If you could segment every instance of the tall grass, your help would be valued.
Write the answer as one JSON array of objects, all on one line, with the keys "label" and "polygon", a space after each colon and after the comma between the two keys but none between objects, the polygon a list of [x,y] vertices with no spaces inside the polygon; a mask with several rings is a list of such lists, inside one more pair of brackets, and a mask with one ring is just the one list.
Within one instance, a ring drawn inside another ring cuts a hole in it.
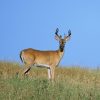
[{"label": "tall grass", "polygon": [[56,68],[55,78],[54,82],[49,81],[47,78],[47,70],[42,68],[34,68],[32,69],[27,77],[24,77],[19,74],[23,69],[20,64],[16,63],[4,62],[0,62],[0,100],[100,100],[100,71],[98,70],[93,70],[81,68],[77,66],[76,67]]}]

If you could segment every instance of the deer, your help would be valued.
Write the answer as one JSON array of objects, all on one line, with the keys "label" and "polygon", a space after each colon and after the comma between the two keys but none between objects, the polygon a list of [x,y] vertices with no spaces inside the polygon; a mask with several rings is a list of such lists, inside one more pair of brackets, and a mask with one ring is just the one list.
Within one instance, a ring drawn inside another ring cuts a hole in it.
[{"label": "deer", "polygon": [[47,68],[48,72],[48,79],[53,80],[54,80],[55,70],[56,66],[58,66],[64,54],[65,45],[68,40],[70,39],[71,35],[71,30],[68,31],[68,35],[64,35],[64,38],[62,38],[62,36],[58,34],[59,30],[57,27],[55,34],[55,38],[59,43],[59,49],[55,50],[53,50],[43,51],[30,48],[25,49],[20,52],[20,58],[22,62],[23,62],[26,67],[26,68],[23,73],[24,75],[28,74],[30,70],[32,67],[33,66],[39,67],[43,67]]}]

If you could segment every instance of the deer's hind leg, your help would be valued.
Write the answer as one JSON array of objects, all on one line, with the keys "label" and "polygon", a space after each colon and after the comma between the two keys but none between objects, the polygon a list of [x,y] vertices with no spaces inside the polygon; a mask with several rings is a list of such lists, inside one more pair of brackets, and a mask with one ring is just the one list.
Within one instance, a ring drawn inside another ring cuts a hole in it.
[{"label": "deer's hind leg", "polygon": [[32,66],[28,66],[30,67],[26,67],[23,73],[25,75],[27,75],[29,72]]},{"label": "deer's hind leg", "polygon": [[35,60],[33,56],[32,57],[30,56],[31,57],[26,57],[25,61],[24,65],[25,64],[24,76],[25,75],[27,75],[31,69],[35,62],[33,61]]}]

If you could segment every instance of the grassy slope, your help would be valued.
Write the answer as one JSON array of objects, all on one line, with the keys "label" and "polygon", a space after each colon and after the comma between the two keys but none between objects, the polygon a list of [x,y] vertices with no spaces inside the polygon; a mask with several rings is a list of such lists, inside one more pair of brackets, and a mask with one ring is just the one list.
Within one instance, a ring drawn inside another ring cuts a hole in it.
[{"label": "grassy slope", "polygon": [[[100,100],[100,70],[95,70],[83,69],[76,66],[76,67],[57,68],[56,67],[55,80],[56,81],[52,82],[48,81],[47,78],[47,70],[42,68],[33,68],[30,72],[29,76],[27,77],[22,77],[20,73],[21,73],[23,69],[20,65],[16,63],[4,62],[0,62],[0,100]],[[17,75],[17,74],[19,71],[19,75]]]}]

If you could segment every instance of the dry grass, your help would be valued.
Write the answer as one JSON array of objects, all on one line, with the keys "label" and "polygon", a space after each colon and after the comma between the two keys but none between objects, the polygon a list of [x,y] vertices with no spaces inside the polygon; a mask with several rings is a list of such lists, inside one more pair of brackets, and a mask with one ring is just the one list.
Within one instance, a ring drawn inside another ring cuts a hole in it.
[{"label": "dry grass", "polygon": [[[65,68],[61,67],[62,68],[58,67],[56,68],[55,73],[55,80],[69,80],[71,82],[77,83],[80,82],[78,83],[88,84],[86,83],[90,84],[95,83],[99,85],[100,83],[100,79],[99,81],[100,76],[100,72],[99,70],[95,70],[83,68],[78,67],[80,66],[75,66],[73,67],[63,67]],[[3,78],[11,78],[17,75],[19,75],[20,78],[21,77],[23,76],[20,76],[22,73],[24,69],[24,66],[20,65],[19,63],[11,62],[0,62],[0,77]],[[47,79],[47,69],[43,68],[41,68],[33,67],[30,71],[29,75],[27,76],[30,78],[42,78]]]},{"label": "dry grass", "polygon": [[95,70],[83,68],[81,68],[77,66],[72,67],[58,68],[57,66],[55,73],[55,80],[52,84],[47,78],[47,70],[43,68],[32,68],[27,78],[20,75],[20,72],[21,74],[24,68],[19,64],[14,62],[0,62],[0,100],[74,100],[100,100],[100,70]]}]

